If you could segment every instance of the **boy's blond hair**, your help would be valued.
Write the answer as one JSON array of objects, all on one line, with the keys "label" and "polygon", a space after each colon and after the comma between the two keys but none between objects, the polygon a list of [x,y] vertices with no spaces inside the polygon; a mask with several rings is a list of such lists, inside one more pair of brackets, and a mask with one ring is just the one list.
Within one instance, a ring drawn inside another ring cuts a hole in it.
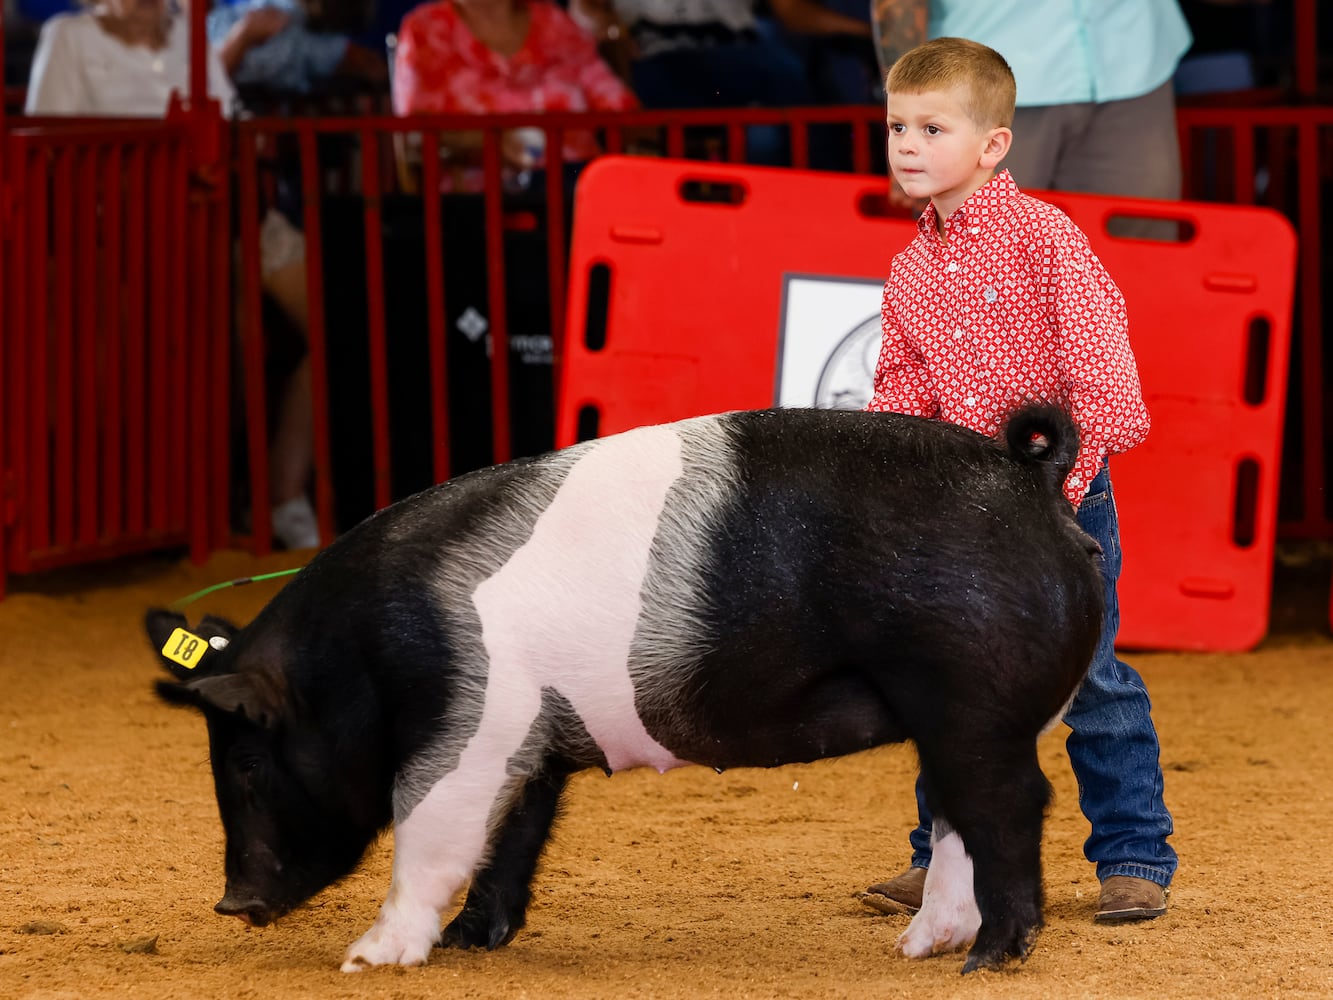
[{"label": "boy's blond hair", "polygon": [[970,40],[953,37],[941,37],[922,44],[908,51],[893,64],[886,78],[886,93],[911,93],[944,90],[959,86],[965,90],[964,109],[977,126],[983,129],[1012,125],[1016,95],[1016,86],[1011,68],[1000,54],[990,47]]}]

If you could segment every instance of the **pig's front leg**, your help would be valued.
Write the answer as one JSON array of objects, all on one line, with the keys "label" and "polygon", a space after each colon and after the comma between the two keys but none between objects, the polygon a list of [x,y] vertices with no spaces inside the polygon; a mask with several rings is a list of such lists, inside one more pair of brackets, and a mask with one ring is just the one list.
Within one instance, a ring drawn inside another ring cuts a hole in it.
[{"label": "pig's front leg", "polygon": [[480,849],[470,859],[455,852],[447,859],[440,857],[439,829],[432,831],[412,822],[420,814],[418,809],[405,822],[396,826],[393,871],[390,888],[376,921],[366,933],[349,947],[341,967],[343,972],[354,972],[380,965],[420,965],[426,962],[439,936],[440,916],[445,907],[450,905],[466,882],[480,855]]},{"label": "pig's front leg", "polygon": [[349,948],[341,970],[349,972],[384,964],[423,965],[439,937],[441,912],[448,907],[479,866],[487,849],[489,819],[494,809],[518,791],[518,781],[507,773],[507,763],[517,751],[536,711],[535,706],[527,716],[517,717],[512,713],[498,721],[485,714],[480,729],[464,750],[455,769],[442,776],[404,819],[396,824],[392,883],[378,918],[369,930]]}]

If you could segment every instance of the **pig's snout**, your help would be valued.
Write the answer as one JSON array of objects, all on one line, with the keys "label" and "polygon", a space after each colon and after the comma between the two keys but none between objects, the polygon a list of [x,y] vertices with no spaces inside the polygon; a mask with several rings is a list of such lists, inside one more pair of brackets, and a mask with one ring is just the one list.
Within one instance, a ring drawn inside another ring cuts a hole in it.
[{"label": "pig's snout", "polygon": [[213,908],[220,915],[237,917],[252,927],[263,927],[278,915],[263,901],[249,893],[238,893],[229,889]]}]

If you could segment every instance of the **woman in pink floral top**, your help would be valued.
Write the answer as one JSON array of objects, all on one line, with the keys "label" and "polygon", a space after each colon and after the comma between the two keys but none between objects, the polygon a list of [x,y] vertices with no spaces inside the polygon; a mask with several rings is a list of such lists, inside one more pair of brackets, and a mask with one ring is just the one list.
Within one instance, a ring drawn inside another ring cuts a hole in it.
[{"label": "woman in pink floral top", "polygon": [[[417,7],[404,18],[398,37],[393,78],[394,109],[398,115],[546,111],[631,110],[639,107],[635,96],[598,56],[594,41],[550,0],[441,0]],[[563,159],[575,162],[586,161],[602,152],[590,131],[571,130],[564,133]],[[477,162],[479,133],[446,133],[444,148],[458,160]],[[518,136],[507,134],[501,148],[508,165],[522,170],[536,165]],[[472,168],[452,186],[480,190],[480,172]]]}]

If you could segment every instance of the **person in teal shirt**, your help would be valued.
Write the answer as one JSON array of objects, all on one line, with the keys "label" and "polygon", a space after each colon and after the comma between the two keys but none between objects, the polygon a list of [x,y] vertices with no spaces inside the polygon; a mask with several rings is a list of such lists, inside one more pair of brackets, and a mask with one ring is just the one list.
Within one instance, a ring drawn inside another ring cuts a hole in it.
[{"label": "person in teal shirt", "polygon": [[[1172,76],[1193,38],[1177,0],[871,0],[875,48],[884,74],[900,55],[931,37],[964,37],[996,49],[1012,68],[1018,89],[1013,131],[1023,137],[1004,163],[1021,188],[1070,191],[1177,200],[1181,191],[1181,171]],[[1156,235],[1127,228],[1117,235]],[[903,205],[908,201],[897,191],[894,200]]]}]

